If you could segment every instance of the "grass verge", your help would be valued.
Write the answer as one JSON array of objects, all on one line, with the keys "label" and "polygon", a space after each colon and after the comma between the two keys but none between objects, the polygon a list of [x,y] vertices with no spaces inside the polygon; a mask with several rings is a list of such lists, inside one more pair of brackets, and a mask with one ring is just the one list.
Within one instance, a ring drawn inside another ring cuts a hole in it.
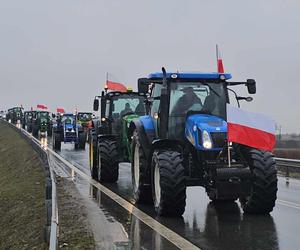
[{"label": "grass verge", "polygon": [[26,141],[15,131],[6,124],[0,121],[0,249],[46,249],[46,245],[44,241],[45,209],[45,178],[42,163],[38,155]]}]

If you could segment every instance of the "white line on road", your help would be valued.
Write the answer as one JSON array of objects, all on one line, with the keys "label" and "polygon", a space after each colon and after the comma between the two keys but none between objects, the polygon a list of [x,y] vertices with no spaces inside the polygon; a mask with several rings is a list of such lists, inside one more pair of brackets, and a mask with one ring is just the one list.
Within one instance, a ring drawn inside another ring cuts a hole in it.
[{"label": "white line on road", "polygon": [[277,199],[276,203],[280,204],[281,205],[287,206],[292,208],[299,209],[300,211],[300,204],[288,201]]}]

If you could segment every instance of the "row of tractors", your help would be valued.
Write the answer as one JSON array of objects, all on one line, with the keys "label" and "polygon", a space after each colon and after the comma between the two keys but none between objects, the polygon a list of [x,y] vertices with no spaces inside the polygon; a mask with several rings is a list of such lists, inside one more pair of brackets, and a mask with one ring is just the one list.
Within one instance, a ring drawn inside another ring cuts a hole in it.
[{"label": "row of tractors", "polygon": [[136,203],[152,203],[158,215],[169,216],[180,216],[185,212],[186,198],[186,190],[188,186],[203,186],[209,198],[215,202],[235,202],[238,198],[245,213],[262,214],[269,214],[275,205],[277,190],[277,179],[274,156],[270,152],[227,141],[226,104],[230,102],[228,92],[234,92],[236,101],[248,100],[253,98],[238,96],[231,86],[240,85],[246,86],[249,94],[256,94],[256,82],[250,78],[244,82],[230,82],[231,75],[219,73],[167,73],[163,67],[162,72],[150,74],[147,78],[139,78],[137,84],[138,92],[127,91],[123,92],[114,91],[108,92],[106,88],[100,96],[96,96],[94,102],[94,111],[100,110],[100,119],[93,120],[89,133],[89,164],[92,178],[102,183],[113,183],[119,180],[119,162],[131,162],[131,169],[133,196]]},{"label": "row of tractors", "polygon": [[253,98],[238,96],[232,87],[240,85],[246,86],[249,94],[256,94],[256,82],[252,79],[242,82],[230,82],[231,75],[227,73],[202,73],[166,72],[163,67],[161,72],[151,74],[147,77],[138,79],[137,84],[137,93],[130,90],[124,92],[103,90],[100,96],[95,96],[93,108],[95,112],[100,110],[98,119],[92,119],[91,113],[65,114],[51,114],[46,111],[28,111],[23,114],[23,110],[20,106],[9,110],[5,118],[13,123],[19,123],[35,136],[45,133],[53,138],[53,146],[54,150],[60,150],[62,142],[66,143],[70,142],[74,143],[76,149],[85,149],[86,141],[89,141],[89,164],[92,178],[102,183],[114,183],[118,181],[119,175],[119,163],[128,161],[131,165],[131,172],[133,196],[136,203],[153,203],[157,215],[170,216],[180,216],[185,212],[187,186],[200,186],[204,187],[209,198],[215,202],[232,202],[239,200],[245,213],[262,214],[269,214],[275,205],[277,193],[277,176],[274,157],[271,152],[228,141],[227,106],[230,101],[229,92],[233,92],[238,105],[241,100],[249,101]]},{"label": "row of tractors", "polygon": [[53,147],[56,150],[61,150],[61,146],[62,142],[67,143],[74,143],[75,149],[85,149],[86,142],[87,138],[87,133],[88,127],[92,119],[92,113],[88,112],[79,112],[75,114],[71,113],[63,113],[52,114],[48,111],[44,110],[36,110],[24,111],[23,107],[15,107],[8,110],[5,117],[7,121],[20,126],[35,137],[52,137]]}]

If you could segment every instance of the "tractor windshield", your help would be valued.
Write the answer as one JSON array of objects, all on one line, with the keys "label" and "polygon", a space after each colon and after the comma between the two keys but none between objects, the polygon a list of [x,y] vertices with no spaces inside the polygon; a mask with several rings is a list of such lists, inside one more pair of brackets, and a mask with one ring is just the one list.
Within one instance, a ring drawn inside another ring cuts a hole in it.
[{"label": "tractor windshield", "polygon": [[212,115],[225,119],[226,105],[226,97],[224,89],[224,85],[218,82],[204,82],[175,82],[171,83],[170,90],[169,125],[169,136],[172,137],[183,136],[184,132],[184,126],[186,118],[188,112],[194,112]]},{"label": "tractor windshield", "polygon": [[130,94],[121,94],[123,95],[114,96],[107,100],[106,111],[106,117],[112,117],[110,118],[114,121],[112,127],[113,133],[120,133],[121,129],[121,121],[124,116],[131,114],[135,114],[140,116],[145,114],[145,105],[144,103],[145,97],[140,95],[134,94],[136,95]]},{"label": "tractor windshield", "polygon": [[144,96],[134,95],[135,96],[131,95],[124,94],[126,95],[115,96],[111,98],[112,104],[111,109],[109,106],[111,105],[107,105],[106,116],[110,117],[109,111],[110,112],[112,113],[112,118],[121,118],[125,115],[135,113],[133,114],[144,115],[145,113],[145,107],[144,102],[145,98]]},{"label": "tractor windshield", "polygon": [[74,122],[74,116],[63,116],[62,118],[62,122],[66,124],[73,124]]},{"label": "tractor windshield", "polygon": [[13,112],[18,112],[22,111],[22,108],[18,107],[14,107],[16,108],[13,108]]},{"label": "tractor windshield", "polygon": [[39,112],[38,114],[37,112],[37,118],[39,119],[43,119],[41,118],[45,119],[48,119],[49,117],[49,113],[47,112]]}]

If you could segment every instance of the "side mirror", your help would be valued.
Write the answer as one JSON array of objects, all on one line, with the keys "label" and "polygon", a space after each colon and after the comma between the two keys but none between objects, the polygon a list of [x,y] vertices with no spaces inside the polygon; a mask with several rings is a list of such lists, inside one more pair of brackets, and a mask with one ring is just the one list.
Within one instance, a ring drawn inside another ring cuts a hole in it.
[{"label": "side mirror", "polygon": [[141,93],[148,93],[149,87],[149,82],[147,78],[142,78],[138,79],[138,92]]},{"label": "side mirror", "polygon": [[251,94],[255,94],[256,92],[256,81],[253,79],[247,79],[246,85],[248,90],[248,93]]},{"label": "side mirror", "polygon": [[99,100],[98,99],[94,99],[93,108],[94,111],[98,111],[99,107]]}]

